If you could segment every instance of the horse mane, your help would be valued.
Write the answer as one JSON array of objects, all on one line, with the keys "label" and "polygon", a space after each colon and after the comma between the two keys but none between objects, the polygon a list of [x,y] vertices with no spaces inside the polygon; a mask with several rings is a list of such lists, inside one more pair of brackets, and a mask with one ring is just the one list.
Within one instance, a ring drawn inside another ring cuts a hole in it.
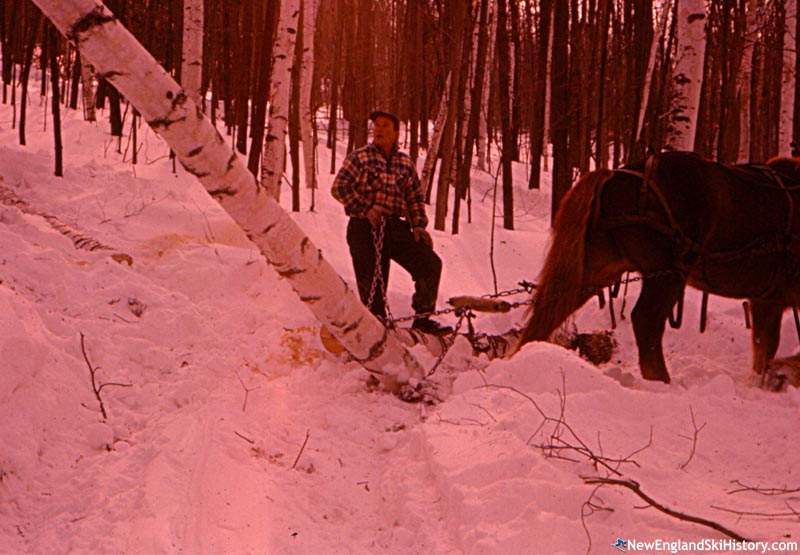
[{"label": "horse mane", "polygon": [[770,169],[790,179],[795,182],[794,185],[800,184],[800,157],[793,157],[777,156],[768,160],[766,164]]},{"label": "horse mane", "polygon": [[766,163],[766,165],[771,166],[779,164],[782,165],[793,166],[795,170],[800,170],[800,157],[776,156],[769,159]]},{"label": "horse mane", "polygon": [[545,340],[564,320],[574,309],[582,294],[585,257],[585,245],[590,219],[594,213],[595,201],[602,186],[614,173],[609,170],[597,170],[584,175],[574,187],[569,190],[562,200],[554,221],[551,243],[538,283],[528,324],[520,337],[519,346],[530,341]]}]

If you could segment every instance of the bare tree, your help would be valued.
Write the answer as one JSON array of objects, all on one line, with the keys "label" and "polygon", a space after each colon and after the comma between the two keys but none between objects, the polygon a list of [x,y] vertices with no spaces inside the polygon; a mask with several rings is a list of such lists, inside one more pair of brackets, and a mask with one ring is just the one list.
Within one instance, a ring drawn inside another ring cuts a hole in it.
[{"label": "bare tree", "polygon": [[532,104],[532,118],[530,130],[530,170],[529,189],[538,189],[540,185],[541,159],[544,154],[545,136],[545,124],[548,64],[550,44],[551,22],[553,0],[542,0],[539,4],[536,47],[536,54],[534,58],[534,67],[532,72],[534,76],[534,86]]},{"label": "bare tree", "polygon": [[781,103],[781,110],[779,122],[780,128],[780,134],[778,146],[778,154],[789,155],[791,151],[791,143],[797,140],[797,134],[793,132],[799,109],[795,100],[798,90],[798,75],[797,70],[799,58],[797,54],[797,48],[800,38],[796,35],[799,28],[797,0],[786,0],[786,22],[795,21],[795,28],[787,24],[784,45],[783,73],[785,77],[782,84]]},{"label": "bare tree", "polygon": [[512,160],[515,152],[514,137],[511,124],[510,96],[511,92],[509,63],[510,59],[509,47],[510,43],[507,25],[507,7],[506,0],[498,0],[497,21],[497,50],[499,73],[499,93],[500,111],[502,126],[502,148],[501,159],[503,179],[503,228],[510,230],[514,230],[513,203],[513,187]]},{"label": "bare tree", "polygon": [[794,108],[793,116],[792,135],[793,140],[792,155],[796,155],[797,152],[800,152],[800,54],[797,52],[800,52],[800,10],[797,5],[797,1],[794,0],[795,10],[794,9],[796,23],[795,34],[795,56],[794,79],[794,100],[793,104]]},{"label": "bare tree", "polygon": [[470,3],[462,0],[454,0],[448,3],[448,9],[452,11],[446,18],[452,25],[449,31],[452,37],[452,43],[447,47],[453,51],[450,86],[448,94],[448,107],[443,129],[440,150],[442,161],[439,173],[439,180],[437,188],[434,228],[438,230],[444,230],[448,207],[448,199],[453,180],[452,170],[458,146],[457,135],[457,129],[463,105],[465,82],[464,67],[468,65],[469,46],[471,34]]},{"label": "bare tree", "polygon": [[555,0],[553,16],[553,42],[551,72],[551,92],[550,96],[551,136],[553,147],[553,164],[551,214],[551,223],[554,218],[561,200],[571,186],[572,177],[569,164],[568,151],[568,47],[568,0]]},{"label": "bare tree", "polygon": [[303,157],[306,181],[306,186],[313,189],[317,187],[315,159],[315,136],[314,131],[316,107],[312,103],[312,90],[314,70],[314,39],[319,0],[302,0],[303,19],[302,34],[302,43],[303,47],[301,60],[299,102],[300,100],[299,115],[303,148]]},{"label": "bare tree", "polygon": [[272,86],[268,125],[264,149],[264,161],[262,167],[262,185],[270,195],[279,201],[286,154],[286,138],[288,131],[288,115],[291,74],[294,58],[294,47],[298,21],[300,0],[282,0],[281,4],[280,19],[274,51]]},{"label": "bare tree", "polygon": [[666,143],[675,150],[693,150],[695,143],[695,136],[703,73],[703,66],[705,47],[705,28],[706,16],[704,0],[680,0],[678,5],[677,34],[677,47],[679,52],[676,62],[674,77],[675,96],[671,116],[671,128]]},{"label": "bare tree", "polygon": [[183,0],[183,31],[181,69],[181,83],[187,93],[198,105],[202,106],[201,102],[203,45],[203,0]]},{"label": "bare tree", "polygon": [[456,193],[454,197],[454,204],[452,224],[452,233],[456,235],[459,231],[460,208],[462,197],[465,196],[470,184],[470,173],[472,165],[473,145],[478,137],[480,113],[487,54],[489,43],[488,8],[489,0],[479,0],[479,8],[478,31],[475,62],[475,73],[471,89],[470,98],[471,104],[467,131],[464,143],[464,156],[458,168],[458,173],[456,181]]}]

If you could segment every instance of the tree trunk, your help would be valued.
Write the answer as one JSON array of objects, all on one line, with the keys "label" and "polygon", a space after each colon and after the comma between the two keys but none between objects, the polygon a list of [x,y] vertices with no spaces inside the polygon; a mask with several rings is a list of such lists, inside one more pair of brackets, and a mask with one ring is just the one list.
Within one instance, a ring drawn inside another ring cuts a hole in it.
[{"label": "tree trunk", "polygon": [[74,61],[71,70],[70,85],[69,108],[73,110],[77,110],[78,106],[79,92],[81,80],[81,67],[80,54],[78,50],[70,48],[70,50],[74,50]]},{"label": "tree trunk", "polygon": [[[741,132],[737,161],[747,161],[750,157],[750,135],[752,88],[753,53],[755,45],[755,40],[747,40],[744,45],[741,65],[737,77],[737,96],[740,100],[741,105],[739,125]],[[759,32],[760,21],[758,15],[758,0],[746,0],[746,33],[748,37],[755,37]]]},{"label": "tree trunk", "polygon": [[655,74],[658,69],[658,63],[659,45],[663,45],[666,35],[667,24],[669,17],[671,5],[670,1],[666,1],[662,5],[658,15],[657,28],[650,45],[650,53],[646,72],[644,78],[644,84],[642,94],[642,100],[637,120],[638,124],[637,130],[634,138],[640,152],[646,151],[647,147],[652,146],[648,142],[644,132],[647,125],[647,113],[653,111],[654,107],[649,104],[659,96],[653,93],[652,87],[656,84]]},{"label": "tree trunk", "polygon": [[599,20],[598,31],[600,39],[600,44],[594,46],[598,47],[599,65],[597,107],[596,148],[595,157],[597,168],[608,169],[609,160],[608,129],[606,119],[606,73],[608,57],[608,42],[610,19],[610,13],[612,9],[611,0],[599,0]]},{"label": "tree trunk", "polygon": [[264,150],[264,163],[262,167],[262,185],[275,200],[279,202],[286,150],[286,143],[291,75],[294,58],[293,54],[299,14],[299,0],[282,0],[280,20],[274,51],[272,89],[268,124]]},{"label": "tree trunk", "polygon": [[677,30],[678,40],[678,54],[674,77],[675,96],[671,118],[671,129],[666,143],[674,150],[690,150],[694,148],[703,72],[703,65],[705,49],[705,24],[707,19],[704,0],[680,0],[678,12]]},{"label": "tree trunk", "polygon": [[794,96],[794,109],[792,121],[792,127],[793,131],[792,136],[792,156],[800,156],[800,55],[798,54],[800,47],[800,10],[797,5],[797,0],[794,0],[796,24],[795,33]]},{"label": "tree trunk", "polygon": [[[300,88],[303,50],[303,31],[297,33],[293,55],[294,59],[291,70],[291,77],[288,127],[289,149],[292,171],[291,189],[292,193],[292,212],[300,212],[300,193],[301,189],[300,168],[300,150],[301,134],[300,121],[301,117],[300,110]],[[302,29],[304,21],[304,14],[302,8],[303,0],[301,0],[300,12],[298,18],[298,29]]]},{"label": "tree trunk", "polygon": [[[491,2],[489,8],[489,17],[490,23],[489,42],[486,63],[485,74],[487,77],[484,81],[483,90],[481,95],[482,99],[479,120],[479,129],[477,143],[477,167],[482,171],[490,171],[490,162],[488,150],[489,140],[488,120],[489,112],[489,105],[491,85],[491,76],[495,58],[496,20],[494,9],[495,2]],[[546,2],[552,1],[550,0],[543,0]]]},{"label": "tree trunk", "polygon": [[105,7],[92,0],[35,0],[66,37],[75,42],[100,73],[106,75],[140,111],[146,120],[173,148],[184,167],[199,179],[209,192],[242,228],[280,275],[287,279],[303,302],[366,369],[377,374],[387,387],[397,389],[399,385],[424,379],[424,371],[414,358],[359,301],[357,296],[336,273],[302,231],[271,197],[258,187],[253,177],[192,100],[185,96],[178,85]]},{"label": "tree trunk", "polygon": [[502,133],[502,139],[503,151],[501,155],[501,160],[503,179],[503,227],[508,230],[514,230],[513,203],[513,188],[512,159],[514,152],[514,138],[511,123],[510,103],[511,87],[510,83],[509,50],[510,43],[507,25],[507,7],[506,0],[498,0],[497,21],[497,50],[499,66],[499,96]]},{"label": "tree trunk", "polygon": [[[782,86],[780,120],[780,135],[778,149],[778,155],[789,156],[792,148],[791,143],[795,140],[794,125],[793,121],[796,117],[799,109],[795,103],[796,87],[798,76],[796,72],[788,71],[796,68],[798,59],[796,48],[798,38],[792,34],[797,31],[797,0],[786,0],[786,32],[783,51],[784,61],[784,68],[786,68],[786,79]],[[796,22],[794,29],[787,23],[793,20]]]},{"label": "tree trunk", "polygon": [[421,177],[422,188],[426,193],[426,202],[430,202],[434,174],[439,155],[442,136],[447,115],[448,107],[448,95],[452,74],[449,74],[447,78],[440,102],[436,120],[434,124],[433,136],[430,142]]},{"label": "tree trunk", "polygon": [[542,0],[539,5],[537,45],[534,70],[535,79],[534,84],[534,91],[530,137],[530,154],[531,164],[528,189],[539,189],[540,185],[541,164],[545,143],[545,127],[547,71],[550,44],[551,20],[553,0]]},{"label": "tree trunk", "polygon": [[302,0],[303,8],[303,19],[302,38],[303,48],[302,57],[300,95],[300,122],[303,150],[303,158],[307,188],[317,189],[316,164],[316,146],[314,138],[315,114],[315,107],[311,103],[314,68],[314,43],[315,29],[319,0]]},{"label": "tree trunk", "polygon": [[450,48],[456,49],[452,60],[450,89],[448,93],[448,107],[443,132],[442,142],[440,148],[442,160],[437,188],[436,205],[434,224],[434,229],[444,231],[445,223],[448,210],[448,203],[451,186],[452,164],[455,157],[455,152],[458,147],[456,140],[457,130],[457,121],[461,113],[459,107],[463,105],[464,86],[462,68],[468,58],[465,46],[471,34],[469,2],[461,0],[457,0],[453,18],[454,25],[452,29],[453,40]]},{"label": "tree trunk", "polygon": [[521,101],[522,94],[520,89],[522,70],[522,40],[520,31],[519,14],[520,7],[518,2],[507,2],[507,18],[510,24],[509,45],[509,61],[512,66],[509,73],[510,121],[511,140],[508,144],[512,147],[511,159],[516,162],[520,161],[519,144]]},{"label": "tree trunk", "polygon": [[[338,64],[334,64],[330,81],[330,101],[327,146],[331,151],[330,158],[331,156],[330,174],[336,174],[336,147],[338,131],[338,112],[340,104],[339,98],[340,82],[342,74],[342,69]],[[343,54],[344,32],[344,16],[341,9],[335,12],[337,16],[335,27],[335,35],[333,49],[335,59],[341,59]]]},{"label": "tree trunk", "polygon": [[3,91],[2,102],[7,103],[7,93],[8,85],[12,85],[12,95],[16,94],[13,85],[13,76],[15,65],[14,49],[16,34],[20,27],[17,22],[19,17],[18,13],[21,9],[18,2],[13,1],[3,5],[3,24],[2,47],[1,55],[2,59],[2,69]]},{"label": "tree trunk", "polygon": [[568,153],[568,53],[567,49],[568,33],[568,9],[567,0],[554,0],[553,42],[551,72],[551,134],[553,146],[553,162],[551,218],[551,224],[555,217],[562,198],[571,186],[572,177],[569,164]]},{"label": "tree trunk", "polygon": [[203,0],[183,0],[183,34],[181,66],[181,83],[185,92],[201,107],[203,45],[204,5]]},{"label": "tree trunk", "polygon": [[462,198],[466,193],[470,185],[470,177],[473,153],[473,145],[478,135],[484,77],[489,39],[488,12],[488,0],[480,0],[480,8],[478,26],[478,33],[475,64],[475,74],[470,95],[471,104],[467,129],[463,159],[459,165],[456,183],[456,193],[454,197],[454,203],[452,225],[452,234],[459,234],[460,207]]},{"label": "tree trunk", "polygon": [[52,25],[48,24],[47,31],[43,40],[49,40],[50,44],[49,54],[50,58],[51,90],[52,88],[51,101],[53,119],[54,151],[55,164],[54,173],[56,177],[63,177],[63,149],[61,129],[59,82],[59,68],[57,56],[59,36],[57,31]]},{"label": "tree trunk", "polygon": [[261,6],[262,10],[259,19],[260,28],[255,37],[257,42],[254,61],[257,65],[258,70],[255,75],[256,83],[255,91],[252,100],[254,106],[251,124],[251,145],[248,157],[248,168],[254,176],[259,175],[261,156],[263,151],[266,119],[266,112],[270,89],[272,73],[272,52],[280,6],[280,0],[270,0]]},{"label": "tree trunk", "polygon": [[236,70],[233,76],[233,80],[235,91],[234,115],[233,120],[235,124],[235,149],[242,154],[247,154],[248,132],[248,122],[251,112],[251,66],[253,50],[252,46],[254,38],[253,27],[254,11],[252,2],[243,2],[238,17],[239,24],[238,39],[236,43],[235,56],[236,62],[234,66]]},{"label": "tree trunk", "polygon": [[26,146],[26,129],[28,89],[28,84],[30,72],[32,66],[33,52],[35,45],[35,41],[40,23],[41,18],[38,10],[33,10],[33,12],[27,20],[29,26],[26,38],[24,58],[22,64],[20,78],[21,95],[19,121],[19,137],[20,145]]},{"label": "tree trunk", "polygon": [[717,160],[723,163],[735,163],[738,158],[740,135],[739,99],[737,97],[737,78],[739,74],[745,39],[744,32],[745,21],[744,2],[740,2],[735,5],[726,4],[723,9],[722,26],[720,38],[722,45],[721,60],[722,66],[722,81],[720,89],[720,111],[718,131]]}]

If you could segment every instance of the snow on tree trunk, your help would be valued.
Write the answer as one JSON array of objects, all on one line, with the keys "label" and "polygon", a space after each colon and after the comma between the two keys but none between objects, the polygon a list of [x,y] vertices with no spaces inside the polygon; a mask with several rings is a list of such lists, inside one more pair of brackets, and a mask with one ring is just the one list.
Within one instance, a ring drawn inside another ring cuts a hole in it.
[{"label": "snow on tree trunk", "polygon": [[81,79],[83,95],[84,120],[92,122],[96,121],[95,94],[94,86],[95,72],[93,67],[88,60],[81,60]]},{"label": "snow on tree trunk", "polygon": [[675,91],[671,119],[671,128],[667,138],[667,143],[672,148],[678,150],[692,150],[694,146],[700,100],[706,39],[705,32],[706,23],[705,0],[680,0],[678,10],[677,33],[678,53],[674,75]]},{"label": "snow on tree trunk", "polygon": [[264,148],[264,158],[262,168],[262,185],[277,202],[280,198],[281,180],[283,175],[286,149],[286,139],[288,132],[289,99],[292,69],[294,60],[294,49],[299,15],[300,0],[282,0],[279,23],[274,49],[273,72],[268,124]]},{"label": "snow on tree trunk", "polygon": [[203,8],[203,0],[184,0],[183,7],[183,23],[181,73],[181,83],[186,94],[198,105],[202,106],[200,99],[202,84],[203,32],[204,13]]},{"label": "snow on tree trunk", "polygon": [[314,43],[315,29],[319,0],[303,0],[303,47],[301,77],[300,104],[300,117],[301,133],[306,181],[308,188],[316,188],[315,149],[313,128],[315,116],[314,109],[311,104],[311,99],[314,69]]},{"label": "snow on tree trunk", "polygon": [[[793,138],[793,118],[796,107],[794,106],[796,77],[793,72],[796,65],[795,38],[796,27],[787,23],[785,31],[781,95],[781,101],[779,127],[779,135],[778,154],[786,156],[790,155]],[[795,21],[797,14],[797,0],[787,0],[786,5],[786,23]]]},{"label": "snow on tree trunk", "polygon": [[398,385],[422,379],[425,373],[412,355],[364,306],[287,213],[257,185],[253,176],[197,106],[157,62],[116,19],[104,5],[93,0],[34,0],[37,5],[65,36],[76,44],[84,57],[92,62],[98,74],[103,75],[134,105],[152,128],[162,136],[176,153],[184,168],[197,177],[213,198],[217,200],[256,245],[276,271],[289,282],[300,298],[316,316],[366,369],[377,374],[387,387],[396,389]]},{"label": "snow on tree trunk", "polygon": [[488,121],[491,79],[493,63],[494,63],[494,52],[496,33],[496,18],[494,15],[494,1],[489,4],[489,12],[490,24],[488,51],[486,59],[485,75],[487,76],[484,80],[483,84],[482,99],[482,107],[479,122],[479,128],[477,146],[477,167],[482,171],[492,171],[488,163],[489,155],[487,148],[489,143],[488,136]]}]

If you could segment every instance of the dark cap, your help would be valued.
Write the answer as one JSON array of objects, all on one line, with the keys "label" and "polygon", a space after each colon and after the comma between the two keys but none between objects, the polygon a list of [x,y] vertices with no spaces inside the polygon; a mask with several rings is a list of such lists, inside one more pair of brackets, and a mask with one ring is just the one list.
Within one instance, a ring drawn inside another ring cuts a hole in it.
[{"label": "dark cap", "polygon": [[395,130],[399,132],[399,119],[395,115],[384,111],[376,110],[371,112],[368,119],[374,122],[378,117],[384,117],[390,119],[393,123]]}]

